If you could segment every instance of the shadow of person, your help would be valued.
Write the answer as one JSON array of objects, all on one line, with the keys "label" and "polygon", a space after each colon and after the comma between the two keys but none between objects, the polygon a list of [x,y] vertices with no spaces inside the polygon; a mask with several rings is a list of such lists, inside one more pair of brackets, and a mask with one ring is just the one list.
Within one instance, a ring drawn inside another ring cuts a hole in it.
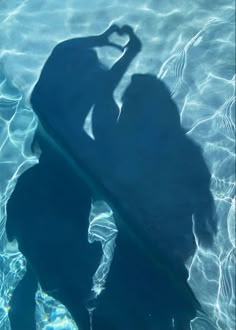
[{"label": "shadow of person", "polygon": [[[39,147],[42,153],[38,164],[24,173],[19,179],[7,206],[7,212],[8,216],[6,229],[9,240],[17,239],[20,250],[28,261],[27,273],[14,293],[11,303],[10,317],[12,329],[35,329],[34,314],[35,305],[34,296],[39,282],[43,289],[55,298],[64,303],[69,310],[80,329],[89,329],[89,315],[86,308],[86,301],[91,297],[92,277],[99,264],[101,256],[101,245],[88,243],[88,222],[91,200],[91,193],[85,183],[78,175],[75,168],[58,146],[48,140],[42,132],[39,124],[32,147],[35,152]],[[83,123],[86,115],[102,91],[106,92],[106,97],[111,101],[110,106],[119,109],[111,97],[112,86],[117,84],[137,51],[133,45],[132,51],[128,51],[122,61],[122,67],[116,66],[117,74],[109,76],[108,71],[100,62],[93,47],[111,46],[123,51],[123,48],[109,41],[109,36],[114,32],[120,33],[119,29],[114,24],[100,36],[68,40],[56,46],[44,67],[31,97],[32,105],[41,122],[48,116],[53,119],[52,128],[68,127],[68,123],[75,127],[73,115],[76,108],[80,109],[79,116],[77,111],[77,120],[78,128]],[[22,302],[27,310],[31,311],[27,317],[22,317]],[[68,117],[68,122],[64,120],[63,116],[66,109],[71,112]]]},{"label": "shadow of person", "polygon": [[[179,112],[165,84],[154,76],[149,74],[134,74],[123,96],[121,114],[115,126],[111,123],[106,115],[106,107],[94,107],[93,130],[96,151],[107,154],[105,169],[108,180],[99,173],[101,182],[105,183],[110,195],[115,202],[115,206],[134,234],[142,242],[139,250],[118,221],[119,234],[117,239],[115,255],[107,283],[107,288],[100,300],[100,309],[107,312],[112,307],[107,305],[107,301],[116,301],[117,307],[111,319],[120,319],[120,325],[116,329],[172,329],[185,330],[190,329],[190,321],[196,316],[196,312],[200,307],[187,286],[188,273],[184,263],[193,255],[196,249],[196,241],[206,248],[212,245],[217,226],[214,211],[214,203],[210,188],[211,176],[203,157],[200,147],[189,138],[181,126]],[[159,260],[159,272],[151,265],[150,256]],[[99,155],[94,153],[93,165],[98,159]],[[167,275],[167,268],[172,272],[172,276]],[[136,315],[135,322],[130,315]],[[182,288],[179,292],[176,284]],[[99,306],[94,314],[99,313]]]},{"label": "shadow of person", "polygon": [[[76,194],[73,189],[81,189],[81,198],[85,198],[82,191],[90,191],[94,198],[101,198],[107,201],[114,211],[119,231],[114,258],[107,281],[106,289],[96,302],[96,308],[93,313],[93,325],[95,330],[106,329],[113,330],[152,330],[157,328],[165,330],[171,329],[184,330],[190,329],[190,320],[195,317],[197,309],[202,309],[187,283],[187,271],[184,264],[188,257],[194,253],[196,246],[193,228],[200,244],[210,246],[216,229],[213,200],[209,189],[210,175],[199,147],[187,137],[180,124],[178,110],[166,86],[152,75],[134,75],[123,96],[123,103],[120,117],[118,107],[114,100],[113,92],[131,62],[141,49],[141,43],[129,26],[119,28],[113,26],[101,36],[68,40],[56,46],[46,63],[31,96],[32,107],[38,116],[41,124],[35,139],[39,143],[45,158],[45,164],[51,159],[51,174],[58,191],[70,191],[70,198],[74,199]],[[58,298],[67,305],[79,326],[83,329],[88,329],[88,322],[80,319],[80,308],[85,309],[85,298],[88,286],[82,293],[73,289],[84,283],[88,266],[84,268],[82,280],[69,280],[74,266],[73,261],[77,258],[82,262],[84,256],[74,255],[73,260],[64,258],[59,267],[69,269],[63,292]],[[94,47],[109,45],[119,47],[109,42],[109,35],[114,32],[129,35],[129,40],[120,59],[108,70],[99,63]],[[92,119],[93,139],[88,136],[84,129],[84,122],[91,108],[93,112]],[[86,187],[79,181],[60,180],[71,171],[86,181]],[[49,205],[50,212],[58,207],[58,194],[49,189],[49,195],[55,195],[54,202]],[[47,263],[42,271],[38,269],[39,258],[35,258],[34,267],[41,276],[47,273]],[[61,162],[67,169],[54,173],[53,167]],[[66,214],[71,201],[59,207],[60,214]],[[63,251],[58,247],[50,253],[59,256]],[[70,226],[80,227],[82,223],[74,219]],[[56,151],[62,157],[56,161],[52,160]],[[74,299],[64,299],[64,295],[69,297],[71,292],[75,292]],[[77,252],[87,248],[84,240]],[[31,186],[39,174],[35,172],[31,180]],[[82,228],[84,237],[87,230],[84,220]],[[42,186],[47,185],[47,180],[40,179]],[[22,240],[30,242],[28,233]],[[68,189],[64,189],[65,182],[69,182]],[[60,246],[60,242],[55,237],[55,244]],[[56,275],[61,279],[61,268]],[[23,190],[32,190],[26,184]],[[87,212],[80,218],[87,219]],[[93,251],[88,259],[93,260]],[[36,246],[40,252],[41,243]],[[51,280],[59,282],[55,276]],[[63,226],[64,218],[60,217]],[[42,177],[46,173],[42,169]],[[22,213],[27,208],[26,203]],[[70,185],[75,188],[69,190]]]}]

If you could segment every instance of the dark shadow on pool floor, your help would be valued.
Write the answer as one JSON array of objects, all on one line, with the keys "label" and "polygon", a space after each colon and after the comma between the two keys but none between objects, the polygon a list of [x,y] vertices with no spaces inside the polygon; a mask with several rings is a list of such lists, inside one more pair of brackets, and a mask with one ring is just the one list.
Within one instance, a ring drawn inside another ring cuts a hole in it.
[{"label": "dark shadow on pool floor", "polygon": [[[10,240],[16,236],[21,251],[25,255],[35,274],[31,292],[35,291],[37,279],[45,290],[65,304],[82,330],[90,329],[86,305],[91,296],[92,277],[101,256],[101,247],[87,242],[88,217],[92,198],[101,197],[109,203],[114,210],[119,231],[114,257],[105,290],[94,303],[95,307],[93,330],[167,330],[171,329],[184,330],[190,329],[189,323],[200,306],[187,283],[187,271],[183,263],[194,253],[196,246],[192,230],[192,217],[195,221],[195,230],[201,245],[210,246],[216,229],[213,200],[210,191],[210,174],[204,161],[200,147],[188,138],[180,124],[178,110],[163,82],[149,74],[134,74],[124,94],[121,115],[117,121],[119,110],[113,98],[113,92],[131,62],[141,49],[141,43],[130,27],[126,26],[122,28],[112,27],[101,36],[69,40],[57,45],[47,61],[32,94],[32,105],[42,124],[35,137],[35,143],[39,144],[42,151],[39,164],[29,170],[22,175],[8,204],[8,215],[7,232]],[[102,66],[97,57],[94,48],[109,45],[108,36],[115,31],[122,35],[127,34],[130,40],[122,57],[109,70]],[[83,130],[84,120],[93,107],[93,132],[95,140],[91,139]],[[15,302],[13,320],[18,318],[19,326],[23,321],[17,312],[19,306]],[[52,137],[52,144],[43,130]],[[28,305],[33,309],[33,299]],[[24,281],[26,289],[30,282]],[[13,330],[22,328],[15,326]]]}]

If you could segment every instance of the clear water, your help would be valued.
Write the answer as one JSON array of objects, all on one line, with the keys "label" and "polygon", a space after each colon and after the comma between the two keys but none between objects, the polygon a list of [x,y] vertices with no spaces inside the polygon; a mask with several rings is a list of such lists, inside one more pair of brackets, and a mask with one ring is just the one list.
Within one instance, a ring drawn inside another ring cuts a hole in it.
[{"label": "clear water", "polygon": [[[109,1],[90,0],[88,8],[88,1],[70,0],[63,2],[49,0],[45,2],[36,0],[32,1],[4,1],[0,2],[0,169],[0,215],[1,219],[0,228],[1,241],[0,260],[1,265],[0,272],[1,293],[0,298],[0,329],[10,329],[8,316],[10,296],[25,272],[25,260],[18,251],[17,244],[7,244],[4,228],[6,220],[6,203],[14,188],[18,176],[31,166],[37,163],[37,158],[30,153],[30,146],[37,122],[28,102],[30,93],[50,52],[58,42],[77,36],[97,35],[113,23],[131,25],[139,36],[143,44],[143,49],[121,82],[115,96],[119,102],[120,96],[127,85],[131,74],[135,72],[149,72],[164,80],[170,89],[181,113],[181,121],[191,137],[201,145],[212,175],[211,187],[216,204],[219,221],[219,231],[211,250],[205,250],[199,247],[196,253],[188,263],[189,271],[189,282],[199,300],[211,316],[211,320],[206,320],[202,314],[192,322],[192,329],[212,329],[233,330],[235,323],[235,265],[236,261],[235,220],[235,179],[234,175],[235,149],[235,124],[234,109],[235,103],[234,4],[232,0],[200,1],[179,1],[172,3],[160,0],[146,1],[133,0]],[[76,326],[63,306],[46,295],[39,289],[37,296],[37,311],[36,316],[39,329],[76,329]],[[105,48],[99,55],[100,59],[109,66],[116,60],[120,53]]]}]

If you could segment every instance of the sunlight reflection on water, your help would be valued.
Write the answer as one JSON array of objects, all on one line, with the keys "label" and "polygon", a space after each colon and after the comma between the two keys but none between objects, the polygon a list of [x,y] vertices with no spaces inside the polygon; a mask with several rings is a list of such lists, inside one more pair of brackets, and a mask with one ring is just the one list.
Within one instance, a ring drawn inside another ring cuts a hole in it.
[{"label": "sunlight reflection on water", "polygon": [[[192,324],[192,329],[214,329],[213,323],[221,330],[232,330],[235,323],[235,224],[234,209],[235,179],[234,174],[235,122],[234,111],[235,103],[234,50],[234,4],[231,0],[208,2],[197,0],[189,6],[189,1],[180,1],[176,6],[163,0],[157,1],[137,0],[121,1],[112,0],[108,3],[102,0],[90,2],[90,9],[87,8],[87,0],[61,2],[50,0],[46,2],[13,0],[9,2],[3,0],[0,5],[0,36],[1,40],[0,57],[0,183],[1,221],[0,225],[1,243],[1,263],[5,263],[1,270],[1,285],[0,328],[10,329],[7,317],[7,308],[12,291],[23,275],[22,267],[15,268],[16,259],[24,266],[24,259],[17,251],[17,247],[13,245],[11,253],[7,246],[4,230],[6,215],[5,205],[14,188],[17,178],[23,171],[37,163],[37,159],[30,154],[30,145],[37,122],[28,104],[28,97],[44,63],[53,47],[62,40],[77,36],[91,35],[101,33],[112,23],[132,25],[142,41],[143,51],[130,67],[115,94],[118,102],[132,72],[146,72],[155,73],[166,82],[180,110],[182,124],[187,130],[189,135],[203,147],[205,157],[212,174],[212,190],[216,203],[219,222],[219,232],[211,251],[206,251],[200,247],[188,265],[190,271],[189,282],[195,293],[211,317],[211,322],[200,315]],[[98,54],[107,65],[111,65],[118,55],[116,51],[107,49]],[[63,324],[63,329],[76,329],[66,312],[67,317]],[[45,309],[40,312],[50,314],[50,310]]]}]

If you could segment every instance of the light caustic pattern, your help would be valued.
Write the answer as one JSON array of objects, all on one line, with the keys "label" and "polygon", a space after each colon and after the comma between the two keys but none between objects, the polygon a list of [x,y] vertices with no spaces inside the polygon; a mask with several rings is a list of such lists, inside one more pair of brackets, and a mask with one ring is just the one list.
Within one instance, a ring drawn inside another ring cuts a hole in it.
[{"label": "light caustic pattern", "polygon": [[[234,175],[235,149],[234,131],[235,127],[234,109],[235,103],[234,71],[234,2],[230,0],[203,1],[197,0],[190,3],[186,0],[172,3],[161,0],[112,0],[108,2],[101,0],[91,0],[88,8],[87,1],[81,0],[56,1],[4,0],[0,3],[0,109],[0,233],[1,237],[0,250],[0,328],[8,330],[10,326],[7,315],[10,298],[14,289],[24,274],[26,266],[24,258],[18,251],[16,241],[13,245],[7,242],[4,228],[6,220],[6,203],[14,188],[18,176],[39,161],[30,153],[30,145],[37,123],[36,119],[28,103],[29,94],[39,75],[43,64],[53,48],[58,42],[72,37],[99,34],[113,23],[120,25],[131,24],[143,43],[143,50],[130,67],[115,93],[118,103],[123,90],[127,86],[131,73],[154,73],[168,85],[180,111],[182,124],[192,138],[202,146],[205,158],[212,174],[212,183],[211,188],[214,196],[219,224],[219,230],[212,249],[206,251],[199,245],[196,253],[188,263],[189,273],[189,282],[208,315],[199,315],[192,323],[192,330],[233,330],[235,322],[235,266],[236,262],[235,225],[235,179]],[[94,277],[94,289],[98,294],[104,286],[113,250],[116,231],[111,212],[106,204],[92,205],[89,236],[90,241],[99,239],[103,245],[104,256],[102,260],[104,268],[99,267]],[[39,329],[77,329],[63,305],[48,296],[39,288],[36,297],[37,305],[36,318]],[[111,65],[119,55],[116,50],[105,48],[97,54],[106,65]],[[94,229],[94,236],[90,235]]]}]

